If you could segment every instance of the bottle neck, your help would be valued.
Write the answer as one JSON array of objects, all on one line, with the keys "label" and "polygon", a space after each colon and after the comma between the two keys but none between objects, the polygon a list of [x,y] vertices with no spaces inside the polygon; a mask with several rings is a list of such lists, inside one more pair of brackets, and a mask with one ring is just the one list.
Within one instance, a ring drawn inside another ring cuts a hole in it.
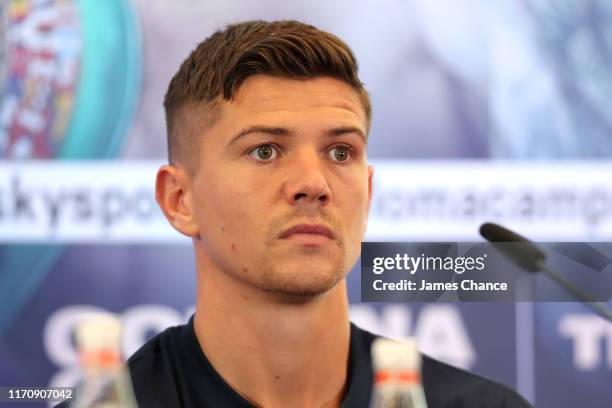
[{"label": "bottle neck", "polygon": [[83,351],[80,355],[80,360],[82,367],[86,370],[111,370],[120,367],[122,363],[120,355],[118,351],[110,349],[96,349],[94,350],[89,350]]},{"label": "bottle neck", "polygon": [[418,371],[410,370],[377,370],[374,375],[374,385],[385,385],[389,384],[398,385],[419,385],[421,381],[420,373]]}]

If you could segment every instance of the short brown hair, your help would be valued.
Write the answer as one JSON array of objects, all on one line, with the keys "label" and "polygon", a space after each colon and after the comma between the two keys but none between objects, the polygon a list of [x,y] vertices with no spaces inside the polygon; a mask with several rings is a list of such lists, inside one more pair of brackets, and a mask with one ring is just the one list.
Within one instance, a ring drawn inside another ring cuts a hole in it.
[{"label": "short brown hair", "polygon": [[188,166],[194,153],[197,159],[199,143],[194,139],[197,132],[178,131],[181,113],[184,107],[203,103],[209,117],[214,121],[218,97],[231,101],[244,81],[250,76],[259,74],[300,79],[327,76],[338,79],[350,85],[359,93],[366,116],[368,129],[370,124],[371,108],[369,97],[358,77],[358,67],[356,59],[347,45],[335,35],[320,30],[313,26],[295,21],[250,21],[227,26],[224,30],[218,31],[197,46],[183,63],[170,82],[164,101],[167,129],[169,162],[185,161]]}]

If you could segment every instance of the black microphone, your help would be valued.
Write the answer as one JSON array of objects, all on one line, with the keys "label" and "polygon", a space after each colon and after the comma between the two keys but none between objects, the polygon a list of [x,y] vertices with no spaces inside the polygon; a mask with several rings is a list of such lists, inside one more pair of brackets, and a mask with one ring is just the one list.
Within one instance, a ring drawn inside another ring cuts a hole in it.
[{"label": "black microphone", "polygon": [[[546,256],[537,246],[527,239],[516,233],[494,223],[483,223],[479,230],[482,237],[496,246],[501,252],[522,268],[530,272],[540,272],[545,266]],[[495,245],[497,243],[512,243],[512,245]]]},{"label": "black microphone", "polygon": [[[483,223],[479,229],[481,236],[490,242],[514,263],[523,269],[531,273],[542,272],[552,280],[572,295],[576,299],[583,303],[590,308],[597,314],[607,320],[612,322],[612,310],[606,307],[603,303],[594,301],[592,297],[562,276],[547,268],[546,265],[546,255],[532,242],[518,234],[499,225],[492,223]],[[495,245],[501,243],[512,243],[512,245]]]}]

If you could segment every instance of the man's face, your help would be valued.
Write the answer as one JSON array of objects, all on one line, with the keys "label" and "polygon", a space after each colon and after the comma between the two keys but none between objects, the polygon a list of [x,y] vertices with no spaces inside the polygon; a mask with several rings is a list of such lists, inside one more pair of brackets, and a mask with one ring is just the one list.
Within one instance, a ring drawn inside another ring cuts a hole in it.
[{"label": "man's face", "polygon": [[199,232],[198,248],[219,271],[258,289],[285,295],[313,296],[329,290],[345,276],[357,259],[365,229],[371,194],[372,169],[366,163],[366,118],[357,92],[344,82],[327,77],[305,80],[296,80],[257,75],[247,79],[240,88],[234,100],[221,103],[221,117],[201,135],[200,156],[192,183],[192,208]]}]

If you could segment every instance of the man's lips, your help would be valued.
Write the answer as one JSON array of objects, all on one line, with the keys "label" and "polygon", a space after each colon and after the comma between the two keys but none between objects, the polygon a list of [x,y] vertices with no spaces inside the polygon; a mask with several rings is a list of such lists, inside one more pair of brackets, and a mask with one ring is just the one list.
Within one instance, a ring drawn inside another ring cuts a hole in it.
[{"label": "man's lips", "polygon": [[296,234],[304,234],[321,235],[330,239],[334,239],[334,234],[332,230],[324,225],[320,224],[300,224],[292,227],[286,230],[280,234],[279,238],[284,239]]}]

